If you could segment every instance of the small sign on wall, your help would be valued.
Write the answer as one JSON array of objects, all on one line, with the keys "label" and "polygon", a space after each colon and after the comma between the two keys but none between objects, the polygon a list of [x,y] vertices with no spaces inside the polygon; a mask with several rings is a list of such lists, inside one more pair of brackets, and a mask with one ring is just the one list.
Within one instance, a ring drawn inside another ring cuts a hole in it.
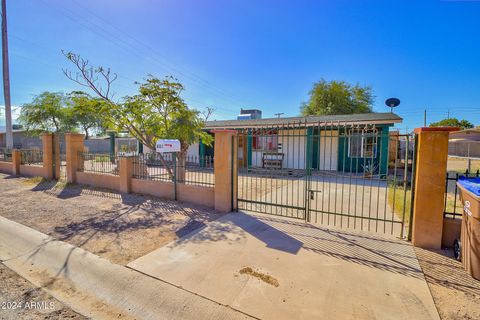
[{"label": "small sign on wall", "polygon": [[162,139],[157,141],[156,146],[156,152],[163,153],[181,152],[180,151],[181,147],[180,145],[180,141],[175,139]]}]

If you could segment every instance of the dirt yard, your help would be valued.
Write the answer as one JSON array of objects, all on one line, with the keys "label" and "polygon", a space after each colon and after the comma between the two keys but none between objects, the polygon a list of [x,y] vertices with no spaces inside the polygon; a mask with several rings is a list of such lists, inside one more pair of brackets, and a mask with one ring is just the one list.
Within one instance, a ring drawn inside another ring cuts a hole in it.
[{"label": "dirt yard", "polygon": [[[464,173],[465,171],[468,167],[468,159],[464,158],[454,157],[450,157],[448,158],[447,167],[447,171],[451,172],[455,172]],[[470,172],[475,172],[480,169],[480,160],[476,159],[472,159],[470,165],[471,165],[470,170]]]},{"label": "dirt yard", "polygon": [[0,264],[0,319],[10,320],[23,319],[47,319],[51,320],[70,319],[88,319],[74,311],[21,277],[1,263]]},{"label": "dirt yard", "polygon": [[431,251],[415,248],[418,259],[423,271],[441,319],[480,319],[480,281],[474,279],[467,274],[463,268],[461,263],[453,259],[453,250],[445,250]]},{"label": "dirt yard", "polygon": [[138,195],[122,194],[74,185],[69,186],[23,178],[12,178],[0,173],[0,214],[4,217],[35,229],[58,239],[82,248],[118,264],[125,264],[152,251],[157,248],[202,226],[208,221],[215,219],[219,216],[205,208]]}]

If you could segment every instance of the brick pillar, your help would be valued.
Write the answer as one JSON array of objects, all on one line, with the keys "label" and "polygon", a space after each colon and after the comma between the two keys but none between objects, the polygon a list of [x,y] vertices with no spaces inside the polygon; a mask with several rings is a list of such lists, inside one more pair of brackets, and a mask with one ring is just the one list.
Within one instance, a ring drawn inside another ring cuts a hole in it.
[{"label": "brick pillar", "polygon": [[21,156],[21,151],[16,149],[15,149],[13,150],[12,151],[12,175],[20,175]]},{"label": "brick pillar", "polygon": [[84,140],[84,134],[67,133],[65,135],[66,151],[66,160],[67,182],[70,183],[76,183],[76,174],[77,170],[83,166],[83,163],[81,163],[81,159],[77,154],[85,149],[83,144]]},{"label": "brick pillar", "polygon": [[49,180],[53,179],[54,177],[54,170],[53,166],[54,162],[53,151],[53,134],[49,133],[45,133],[41,135],[41,137],[43,148],[43,159],[44,177]]},{"label": "brick pillar", "polygon": [[419,247],[437,249],[441,248],[443,227],[444,196],[445,188],[445,176],[447,167],[448,153],[448,146],[449,132],[454,131],[459,129],[448,127],[428,127],[414,129],[417,136],[417,154],[415,176],[414,212],[412,230],[412,244]]},{"label": "brick pillar", "polygon": [[236,131],[232,130],[219,130],[214,131],[215,137],[214,156],[214,167],[215,181],[214,196],[215,210],[225,213],[230,212],[236,209],[237,198],[237,191],[236,193],[238,173],[237,172],[237,146]]},{"label": "brick pillar", "polygon": [[120,157],[119,160],[119,165],[120,187],[120,192],[125,193],[130,193],[131,189],[131,179],[133,176],[133,157],[129,156],[125,156],[127,157]]}]

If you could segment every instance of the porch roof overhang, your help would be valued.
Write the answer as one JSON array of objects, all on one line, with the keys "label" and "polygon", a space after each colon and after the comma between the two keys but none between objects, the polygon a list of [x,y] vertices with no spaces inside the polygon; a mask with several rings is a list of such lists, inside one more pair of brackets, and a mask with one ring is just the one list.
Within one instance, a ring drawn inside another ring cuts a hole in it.
[{"label": "porch roof overhang", "polygon": [[237,129],[261,127],[271,126],[272,127],[280,127],[284,126],[293,127],[297,127],[301,126],[306,127],[319,126],[317,125],[326,126],[362,125],[393,125],[396,123],[401,123],[403,119],[394,113],[367,113],[363,114],[340,115],[318,116],[297,117],[279,118],[254,119],[246,120],[228,120],[208,121],[206,124],[206,129]]}]

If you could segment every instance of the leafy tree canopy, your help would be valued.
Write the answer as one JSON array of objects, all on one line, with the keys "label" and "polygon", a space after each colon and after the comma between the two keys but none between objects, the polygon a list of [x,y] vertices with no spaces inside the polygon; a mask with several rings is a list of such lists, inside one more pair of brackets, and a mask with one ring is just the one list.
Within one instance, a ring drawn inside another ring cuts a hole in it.
[{"label": "leafy tree canopy", "polygon": [[22,105],[19,120],[21,124],[23,124],[26,130],[32,133],[49,132],[59,132],[72,130],[74,127],[68,117],[68,113],[66,110],[66,98],[64,94],[45,91],[34,98],[32,102]]},{"label": "leafy tree canopy", "polygon": [[[177,155],[177,163],[181,170],[178,172],[180,180],[185,173],[185,165],[188,147],[201,139],[203,143],[209,145],[213,142],[213,138],[203,130],[205,120],[197,110],[189,108],[180,95],[184,89],[183,85],[171,76],[162,79],[149,75],[143,83],[137,83],[139,87],[138,94],[125,97],[119,101],[115,101],[111,92],[111,86],[118,76],[107,68],[99,67],[95,68],[90,65],[88,61],[71,52],[63,52],[64,56],[76,67],[76,73],[64,69],[65,75],[73,81],[92,90],[107,105],[99,107],[103,115],[104,121],[109,127],[128,132],[149,148],[154,150],[158,140],[163,138],[178,139],[181,145],[181,150]],[[173,172],[160,153],[159,158],[168,170],[169,174],[173,177]],[[207,112],[206,118],[212,112]]]},{"label": "leafy tree canopy", "polygon": [[33,134],[38,134],[44,132],[69,132],[76,131],[80,128],[84,131],[87,137],[92,131],[102,127],[102,117],[103,111],[99,106],[104,103],[102,100],[93,98],[84,92],[76,91],[70,93],[66,95],[58,92],[56,93],[46,91],[34,97],[32,102],[22,105],[19,120],[26,130]]},{"label": "leafy tree canopy", "polygon": [[69,107],[67,110],[69,118],[73,125],[80,127],[85,134],[85,138],[88,139],[90,135],[93,131],[105,131],[106,127],[105,120],[105,114],[108,109],[108,105],[101,98],[94,98],[82,91],[74,91],[68,94],[68,99]]},{"label": "leafy tree canopy", "polygon": [[212,142],[212,137],[203,130],[204,122],[201,118],[198,111],[189,108],[180,96],[184,88],[181,84],[171,77],[167,77],[161,80],[153,76],[149,76],[144,83],[139,83],[139,92],[137,95],[126,97],[124,103],[114,104],[111,108],[111,122],[120,130],[127,130],[138,139],[150,148],[155,149],[156,140],[164,138],[177,139],[180,141],[182,150],[185,154],[190,145],[201,140],[208,145]]},{"label": "leafy tree canopy", "polygon": [[301,107],[301,112],[303,116],[312,115],[331,115],[344,114],[367,113],[372,112],[372,107],[374,100],[374,98],[371,87],[368,86],[352,85],[344,81],[328,81],[322,79],[318,82],[314,83],[313,87],[309,93],[310,97],[308,102],[304,102]]},{"label": "leafy tree canopy", "polygon": [[457,127],[461,129],[467,129],[475,127],[472,123],[467,120],[464,119],[460,120],[456,118],[448,118],[437,122],[431,123],[430,126],[431,127],[446,126]]}]

